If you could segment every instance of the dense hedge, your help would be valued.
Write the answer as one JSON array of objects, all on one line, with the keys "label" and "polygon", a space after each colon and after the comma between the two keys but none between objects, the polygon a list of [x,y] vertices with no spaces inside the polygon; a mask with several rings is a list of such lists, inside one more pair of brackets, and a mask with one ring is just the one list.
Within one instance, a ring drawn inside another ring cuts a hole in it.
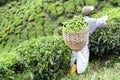
[{"label": "dense hedge", "polygon": [[108,53],[108,54],[112,53],[116,54],[120,52],[120,48],[119,50],[120,44],[120,26],[119,28],[120,24],[119,22],[120,20],[120,14],[119,16],[120,12],[120,9],[118,8],[113,8],[109,9],[105,9],[102,11],[98,13],[93,15],[93,17],[97,18],[102,17],[102,16],[107,14],[108,15],[108,19],[107,24],[108,24],[105,29],[101,30],[96,30],[90,38],[90,48],[91,52],[97,54],[101,54],[106,53],[104,54]]},{"label": "dense hedge", "polygon": [[[7,51],[11,50],[12,47],[15,47],[19,45],[19,43],[29,39],[36,38],[39,36],[43,36],[44,35],[42,30],[44,29],[41,29],[43,25],[45,19],[45,15],[43,11],[42,13],[42,8],[39,3],[41,3],[41,0],[31,2],[30,0],[26,1],[22,0],[18,1],[13,1],[5,4],[7,5],[0,7],[0,19],[1,17],[0,21],[1,25],[0,23],[0,48],[1,48],[0,50],[7,48],[10,48]],[[12,45],[12,43],[16,43],[14,44],[15,46]],[[47,29],[46,33],[48,31]],[[33,5],[35,6],[30,6]],[[47,26],[48,28],[48,25]],[[10,45],[12,46],[9,46]]]},{"label": "dense hedge", "polygon": [[0,56],[0,80],[4,80],[2,79],[7,80],[5,79],[9,80],[12,79],[13,80],[14,79],[13,74],[16,72],[14,70],[16,66],[19,62],[18,63],[19,56],[20,55],[15,53],[15,52],[12,52],[8,53],[1,53]]},{"label": "dense hedge", "polygon": [[[19,58],[17,58],[17,60],[19,64],[13,66],[14,63],[13,63],[10,65],[8,65],[10,63],[6,62],[3,64],[8,64],[5,66],[4,67],[10,67],[12,65],[12,70],[14,73],[10,72],[14,75],[10,75],[15,78],[14,74],[15,73],[21,72],[22,71],[21,75],[22,74],[24,74],[25,70],[30,70],[31,74],[34,78],[34,80],[46,80],[57,79],[58,76],[59,78],[64,76],[64,75],[68,73],[69,69],[70,66],[68,65],[69,63],[71,52],[71,50],[65,45],[62,37],[54,36],[49,36],[47,37],[43,37],[36,39],[34,39],[30,41],[26,41],[21,44],[21,45],[16,48],[16,54],[20,54]],[[7,76],[7,72],[6,70],[6,74],[4,74],[3,78],[7,78],[9,79],[8,74]],[[11,57],[10,61],[14,61],[12,60],[13,58]],[[24,76],[23,78],[18,79],[20,80],[20,79],[24,80]],[[0,74],[1,75],[3,75],[1,71]],[[3,67],[3,72],[5,70]],[[11,69],[11,68],[9,68],[9,72]],[[2,58],[5,56],[1,56]],[[24,65],[22,67],[20,65]],[[7,59],[6,57],[5,61]],[[29,79],[29,77],[26,78]],[[1,69],[1,65],[0,67]],[[17,67],[17,71],[16,69]],[[22,70],[20,69],[22,68]]]}]

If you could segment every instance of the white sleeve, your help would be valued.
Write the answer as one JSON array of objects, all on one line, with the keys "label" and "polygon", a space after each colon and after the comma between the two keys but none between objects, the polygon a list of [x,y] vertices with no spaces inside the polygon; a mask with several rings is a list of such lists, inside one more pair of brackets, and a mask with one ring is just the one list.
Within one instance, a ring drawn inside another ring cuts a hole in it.
[{"label": "white sleeve", "polygon": [[101,20],[97,20],[97,28],[102,29],[104,29],[107,25],[107,23],[106,22]]},{"label": "white sleeve", "polygon": [[89,31],[89,35],[91,35],[96,29],[98,24],[97,23],[97,19],[91,18],[89,18],[88,21]]},{"label": "white sleeve", "polygon": [[97,28],[102,29],[104,29],[107,25],[106,21],[108,20],[108,16],[106,15],[97,19]]},{"label": "white sleeve", "polygon": [[105,28],[106,24],[107,25],[106,21],[108,18],[108,16],[104,16],[102,17],[97,19],[88,17],[85,17],[85,19],[88,23],[89,29],[89,35],[90,35],[97,29],[95,28],[100,28],[101,29]]}]

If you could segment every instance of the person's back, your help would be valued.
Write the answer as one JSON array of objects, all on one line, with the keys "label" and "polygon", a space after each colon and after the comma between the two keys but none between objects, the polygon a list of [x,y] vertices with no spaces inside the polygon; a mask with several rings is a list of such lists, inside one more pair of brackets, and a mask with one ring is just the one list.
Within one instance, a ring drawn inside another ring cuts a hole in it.
[{"label": "person's back", "polygon": [[[71,57],[71,66],[74,65],[75,61],[76,62],[77,72],[79,74],[85,71],[88,65],[89,59],[89,50],[88,46],[89,40],[88,43],[86,43],[85,47],[79,51],[75,52],[77,51],[73,51],[72,50],[73,54]],[[100,28],[101,29],[105,28],[106,24],[107,26],[106,19],[107,21],[107,16],[102,17],[97,19],[89,17],[90,13],[94,8],[93,6],[87,6],[83,7],[82,11],[84,15],[85,20],[88,22],[89,32],[89,36],[97,29],[95,28]]]}]

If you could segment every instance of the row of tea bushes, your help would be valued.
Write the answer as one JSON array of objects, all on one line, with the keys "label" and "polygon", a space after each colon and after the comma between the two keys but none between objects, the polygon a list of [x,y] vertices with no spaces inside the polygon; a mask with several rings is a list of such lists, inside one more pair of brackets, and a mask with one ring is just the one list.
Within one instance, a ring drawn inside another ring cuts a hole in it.
[{"label": "row of tea bushes", "polygon": [[108,9],[105,9],[102,11],[98,13],[93,15],[93,17],[97,18],[102,17],[102,16],[107,14],[108,15],[108,19],[107,24],[108,24],[106,28],[103,30],[96,30],[94,34],[90,37],[90,48],[91,52],[95,53],[96,54],[101,54],[105,53],[105,54],[109,53],[107,54],[113,53],[118,54],[120,51],[119,46],[120,48],[120,14],[119,16],[120,12],[120,9],[118,8],[112,8]]},{"label": "row of tea bushes", "polygon": [[[0,7],[0,24],[0,48],[1,50],[5,48],[11,48],[12,46],[12,43],[16,42],[15,43],[15,45],[19,45],[19,43],[29,39],[36,38],[40,36],[42,36],[53,35],[56,30],[54,30],[59,28],[57,27],[63,26],[63,22],[70,18],[71,18],[75,15],[77,15],[81,14],[81,11],[82,7],[84,4],[83,0],[39,0],[35,1],[29,0],[25,0],[11,1],[9,0],[6,4]],[[93,5],[96,7],[98,3],[97,0],[92,0],[92,4],[91,1],[86,1],[85,3],[88,5]],[[102,5],[101,4],[106,4],[106,1],[101,1],[100,8],[99,9],[106,7],[104,6],[108,7],[110,6]],[[8,36],[12,36],[17,37],[18,40],[13,40],[16,39]],[[108,5],[112,4],[112,2],[110,3],[107,2]],[[9,46],[9,42],[13,42],[11,43],[10,44],[11,46]],[[8,50],[9,52],[9,49]]]},{"label": "row of tea bushes", "polygon": [[15,78],[14,79],[13,74],[16,72],[14,70],[16,66],[19,62],[18,63],[19,55],[19,54],[14,53],[16,52],[10,52],[8,53],[1,53],[0,56],[0,80],[10,80],[10,79],[14,80]]},{"label": "row of tea bushes", "polygon": [[[13,47],[15,46],[13,45],[17,45],[15,47],[19,45],[19,43],[29,39],[36,38],[40,36],[51,35],[52,35],[54,30],[54,26],[50,20],[48,19],[50,18],[45,17],[45,13],[44,13],[40,3],[41,3],[42,0],[34,1],[32,1],[32,2],[28,0],[29,1],[25,1],[23,0],[21,1],[15,1],[7,3],[6,4],[5,6],[0,7],[0,13],[1,11],[0,18],[1,18],[0,21],[1,25],[0,23],[0,50],[9,48],[8,49],[7,51],[8,51]],[[35,5],[33,6],[30,5]],[[49,29],[51,30],[48,30]]]},{"label": "row of tea bushes", "polygon": [[[27,41],[24,42],[21,44],[14,50],[14,53],[16,53],[13,55],[13,53],[10,53],[11,55],[9,56],[9,52],[7,57],[10,57],[9,61],[5,61],[6,59],[8,59],[8,58],[4,58],[5,56],[3,56],[8,54],[5,54],[3,55],[1,54],[1,57],[0,58],[3,58],[0,60],[0,63],[4,61],[1,61],[1,60],[4,60],[5,62],[4,63],[5,65],[2,64],[0,67],[0,77],[1,77],[1,79],[8,79],[9,80],[9,79],[17,79],[20,80],[20,79],[24,80],[24,79],[30,79],[31,80],[32,79],[32,80],[35,79],[35,80],[39,80],[40,79],[40,80],[51,80],[51,79],[58,79],[58,77],[60,78],[61,77],[65,76],[65,74],[67,74],[70,68],[70,66],[68,64],[69,64],[70,56],[71,55],[71,50],[65,44],[62,36],[47,36],[47,37],[41,37],[41,38],[33,39],[29,41],[28,39]],[[27,74],[25,74],[26,70],[29,71]],[[18,79],[19,74],[21,77],[19,77],[19,79]],[[13,57],[17,55],[17,57]],[[9,63],[14,62],[12,64]],[[10,56],[13,55],[11,58]],[[3,68],[2,66],[4,66]],[[7,68],[7,70],[5,68]],[[26,77],[24,77],[26,75]],[[24,76],[21,75],[24,75]],[[30,72],[30,74],[29,73]]]}]

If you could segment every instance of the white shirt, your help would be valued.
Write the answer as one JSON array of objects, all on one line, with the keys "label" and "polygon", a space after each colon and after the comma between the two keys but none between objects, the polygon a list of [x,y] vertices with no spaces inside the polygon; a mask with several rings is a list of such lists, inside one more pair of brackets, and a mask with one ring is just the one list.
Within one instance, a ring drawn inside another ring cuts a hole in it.
[{"label": "white shirt", "polygon": [[[86,43],[85,47],[79,51],[75,52],[77,51],[72,51],[73,55],[71,57],[71,67],[75,62],[76,60],[77,66],[77,73],[79,74],[85,71],[88,65],[89,59],[89,52],[88,43]],[[99,19],[91,18],[88,16],[83,17],[86,18],[84,19],[88,21],[89,31],[89,36],[97,29],[95,28],[100,28],[101,29],[106,28],[104,27],[108,24],[105,22],[107,19],[103,19],[106,17],[97,18]]]}]

